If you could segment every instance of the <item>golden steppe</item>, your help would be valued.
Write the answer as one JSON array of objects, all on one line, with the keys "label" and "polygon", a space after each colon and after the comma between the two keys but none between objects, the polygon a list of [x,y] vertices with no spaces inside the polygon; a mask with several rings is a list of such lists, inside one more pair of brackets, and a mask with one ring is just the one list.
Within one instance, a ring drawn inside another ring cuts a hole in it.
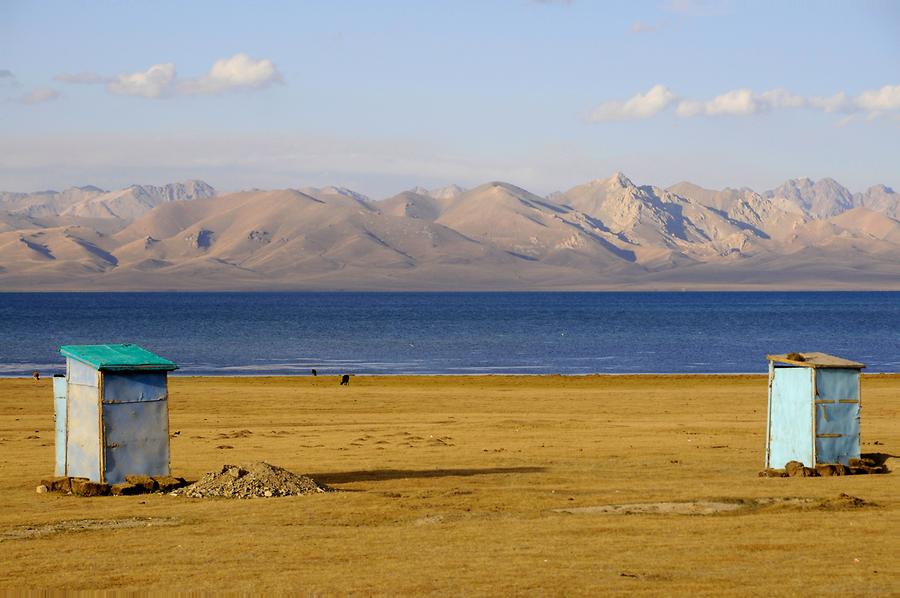
[{"label": "golden steppe", "polygon": [[[85,498],[35,493],[35,486],[54,469],[52,393],[50,381],[0,380],[0,589],[175,591],[383,595],[801,595],[882,596],[900,593],[900,474],[811,478],[762,478],[767,383],[764,376],[593,376],[353,377],[350,387],[339,387],[337,377],[170,378],[170,419],[173,474],[193,479],[224,464],[263,460],[313,477],[340,492],[293,497],[245,500],[199,499],[162,495]],[[863,376],[862,452],[900,453],[900,375]],[[747,503],[748,508],[709,515],[565,513],[554,509],[709,499]],[[844,492],[872,504],[862,508],[783,505],[753,507],[752,499],[764,497],[834,499]],[[77,530],[85,519],[96,529]]]}]

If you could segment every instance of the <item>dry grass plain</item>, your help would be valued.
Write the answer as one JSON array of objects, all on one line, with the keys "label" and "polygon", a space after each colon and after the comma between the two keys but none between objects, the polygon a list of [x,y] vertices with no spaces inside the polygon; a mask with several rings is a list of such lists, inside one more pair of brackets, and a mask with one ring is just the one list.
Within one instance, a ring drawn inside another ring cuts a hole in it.
[{"label": "dry grass plain", "polygon": [[[764,452],[766,381],[762,376],[489,377],[355,377],[349,387],[339,387],[336,378],[173,378],[169,386],[173,474],[192,478],[225,464],[264,460],[314,477],[342,491],[328,494],[244,501],[174,497],[166,495],[90,498],[35,494],[35,485],[54,468],[51,383],[12,379],[0,381],[0,589],[175,591],[385,595],[803,595],[880,596],[900,593],[900,475],[772,479],[757,478]],[[833,498],[844,492],[878,505],[859,509],[762,507],[708,516],[558,513],[553,509],[642,502],[771,497]],[[863,377],[863,452],[900,452],[900,375]],[[70,521],[93,520],[78,532]]]}]

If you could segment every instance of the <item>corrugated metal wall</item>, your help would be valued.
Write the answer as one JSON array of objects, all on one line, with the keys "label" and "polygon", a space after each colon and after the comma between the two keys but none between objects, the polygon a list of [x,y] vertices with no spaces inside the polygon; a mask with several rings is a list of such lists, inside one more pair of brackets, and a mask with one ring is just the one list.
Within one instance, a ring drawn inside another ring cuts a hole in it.
[{"label": "corrugated metal wall", "polygon": [[816,459],[818,463],[839,463],[847,465],[850,459],[860,458],[860,413],[859,374],[857,370],[832,369],[816,369]]},{"label": "corrugated metal wall", "polygon": [[167,391],[167,377],[165,372],[105,372],[103,382],[103,414],[105,481],[112,484],[124,481],[126,475],[169,475],[169,437]]}]

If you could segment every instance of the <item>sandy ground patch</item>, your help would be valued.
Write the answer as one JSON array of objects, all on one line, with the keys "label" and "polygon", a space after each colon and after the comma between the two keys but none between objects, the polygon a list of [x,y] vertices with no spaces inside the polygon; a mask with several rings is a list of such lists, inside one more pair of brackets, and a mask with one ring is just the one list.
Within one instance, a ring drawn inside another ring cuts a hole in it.
[{"label": "sandy ground patch", "polygon": [[176,518],[130,517],[118,519],[93,519],[62,521],[40,525],[14,527],[0,533],[0,542],[14,540],[32,539],[57,534],[101,530],[140,528],[179,525],[181,521]]}]

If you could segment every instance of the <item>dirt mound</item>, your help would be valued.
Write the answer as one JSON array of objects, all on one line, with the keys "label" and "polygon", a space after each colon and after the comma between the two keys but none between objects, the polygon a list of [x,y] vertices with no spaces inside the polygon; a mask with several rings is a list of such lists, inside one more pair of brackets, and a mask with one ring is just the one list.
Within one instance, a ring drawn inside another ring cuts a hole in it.
[{"label": "dirt mound", "polygon": [[873,506],[873,504],[863,499],[849,495],[845,493],[841,493],[837,498],[831,499],[825,499],[821,501],[820,508],[828,510],[841,510],[861,508],[869,506]]},{"label": "dirt mound", "polygon": [[238,466],[225,464],[220,470],[209,472],[195,483],[175,491],[173,494],[196,498],[214,497],[235,498],[263,498],[320,493],[330,491],[328,487],[307,476],[299,475],[277,466],[262,462],[257,462],[248,465]]}]

